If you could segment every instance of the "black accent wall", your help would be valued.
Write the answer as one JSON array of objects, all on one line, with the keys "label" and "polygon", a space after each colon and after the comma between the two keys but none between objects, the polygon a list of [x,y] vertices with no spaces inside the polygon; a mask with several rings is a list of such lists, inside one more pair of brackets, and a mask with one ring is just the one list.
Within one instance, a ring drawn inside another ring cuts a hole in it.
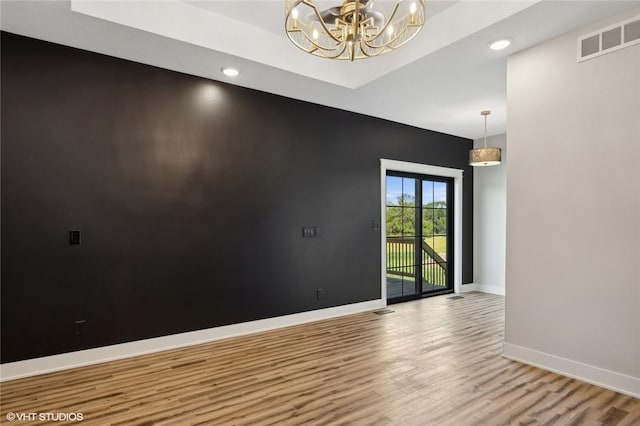
[{"label": "black accent wall", "polygon": [[[380,220],[380,157],[464,169],[463,282],[472,281],[473,173],[467,162],[470,140],[299,101],[3,32],[1,36],[2,179],[1,358],[2,363],[376,299],[380,297],[380,236],[371,223]],[[302,238],[302,226],[320,226],[319,238]],[[70,245],[71,230],[81,230],[80,245]],[[75,327],[75,320],[85,320],[83,331]],[[316,288],[323,288],[323,298],[316,299]]]}]

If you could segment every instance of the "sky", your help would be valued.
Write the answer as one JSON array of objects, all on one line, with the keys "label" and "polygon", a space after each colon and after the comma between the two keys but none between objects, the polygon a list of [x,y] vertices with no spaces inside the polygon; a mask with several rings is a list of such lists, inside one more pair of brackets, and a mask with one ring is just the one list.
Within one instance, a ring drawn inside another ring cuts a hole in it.
[{"label": "sky", "polygon": [[[404,189],[405,194],[415,197],[415,179],[411,178],[404,178],[393,176],[387,176],[386,181],[387,191],[386,196],[387,204],[397,204],[397,198],[402,195]],[[425,180],[422,185],[423,197],[423,204],[427,204],[436,201],[446,201],[446,182],[434,182]]]}]

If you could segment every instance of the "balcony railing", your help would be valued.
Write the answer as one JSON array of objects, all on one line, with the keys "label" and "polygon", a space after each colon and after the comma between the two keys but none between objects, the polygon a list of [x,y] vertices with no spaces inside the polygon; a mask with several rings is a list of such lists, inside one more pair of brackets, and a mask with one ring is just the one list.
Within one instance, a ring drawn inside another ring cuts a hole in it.
[{"label": "balcony railing", "polygon": [[[387,274],[392,275],[410,277],[416,278],[417,267],[415,254],[416,238],[410,237],[387,237]],[[424,282],[443,287],[447,285],[447,261],[444,259],[426,241],[422,240],[421,247],[420,259],[419,263],[422,267],[422,278]]]}]

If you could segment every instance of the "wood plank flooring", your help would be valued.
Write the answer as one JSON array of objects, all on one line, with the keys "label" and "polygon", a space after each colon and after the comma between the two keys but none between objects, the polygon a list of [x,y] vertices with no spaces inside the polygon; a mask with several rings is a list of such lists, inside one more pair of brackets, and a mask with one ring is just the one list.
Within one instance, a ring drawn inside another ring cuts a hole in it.
[{"label": "wood plank flooring", "polygon": [[3,424],[43,424],[38,421],[6,421],[7,413],[79,412],[83,414],[82,425],[326,425],[595,425],[618,426],[640,425],[640,400],[502,358],[500,354],[503,339],[504,297],[479,293],[466,293],[462,299],[453,300],[447,295],[389,306],[393,313],[378,316],[370,312],[72,370],[2,383],[1,396],[1,420]]}]

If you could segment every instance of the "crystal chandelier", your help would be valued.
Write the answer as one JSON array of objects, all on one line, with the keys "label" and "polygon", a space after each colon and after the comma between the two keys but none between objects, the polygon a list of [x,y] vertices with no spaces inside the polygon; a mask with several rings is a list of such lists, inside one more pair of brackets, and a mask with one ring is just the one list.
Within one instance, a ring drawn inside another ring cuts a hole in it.
[{"label": "crystal chandelier", "polygon": [[287,34],[293,43],[304,51],[323,58],[354,60],[377,56],[402,46],[416,36],[425,21],[425,0],[346,0],[339,6],[325,7],[328,1],[320,0],[286,0],[286,15],[285,26]]},{"label": "crystal chandelier", "polygon": [[487,110],[480,113],[484,118],[484,142],[482,148],[473,149],[469,151],[469,164],[472,166],[491,166],[501,164],[501,149],[497,148],[487,147],[487,117],[491,112]]}]

